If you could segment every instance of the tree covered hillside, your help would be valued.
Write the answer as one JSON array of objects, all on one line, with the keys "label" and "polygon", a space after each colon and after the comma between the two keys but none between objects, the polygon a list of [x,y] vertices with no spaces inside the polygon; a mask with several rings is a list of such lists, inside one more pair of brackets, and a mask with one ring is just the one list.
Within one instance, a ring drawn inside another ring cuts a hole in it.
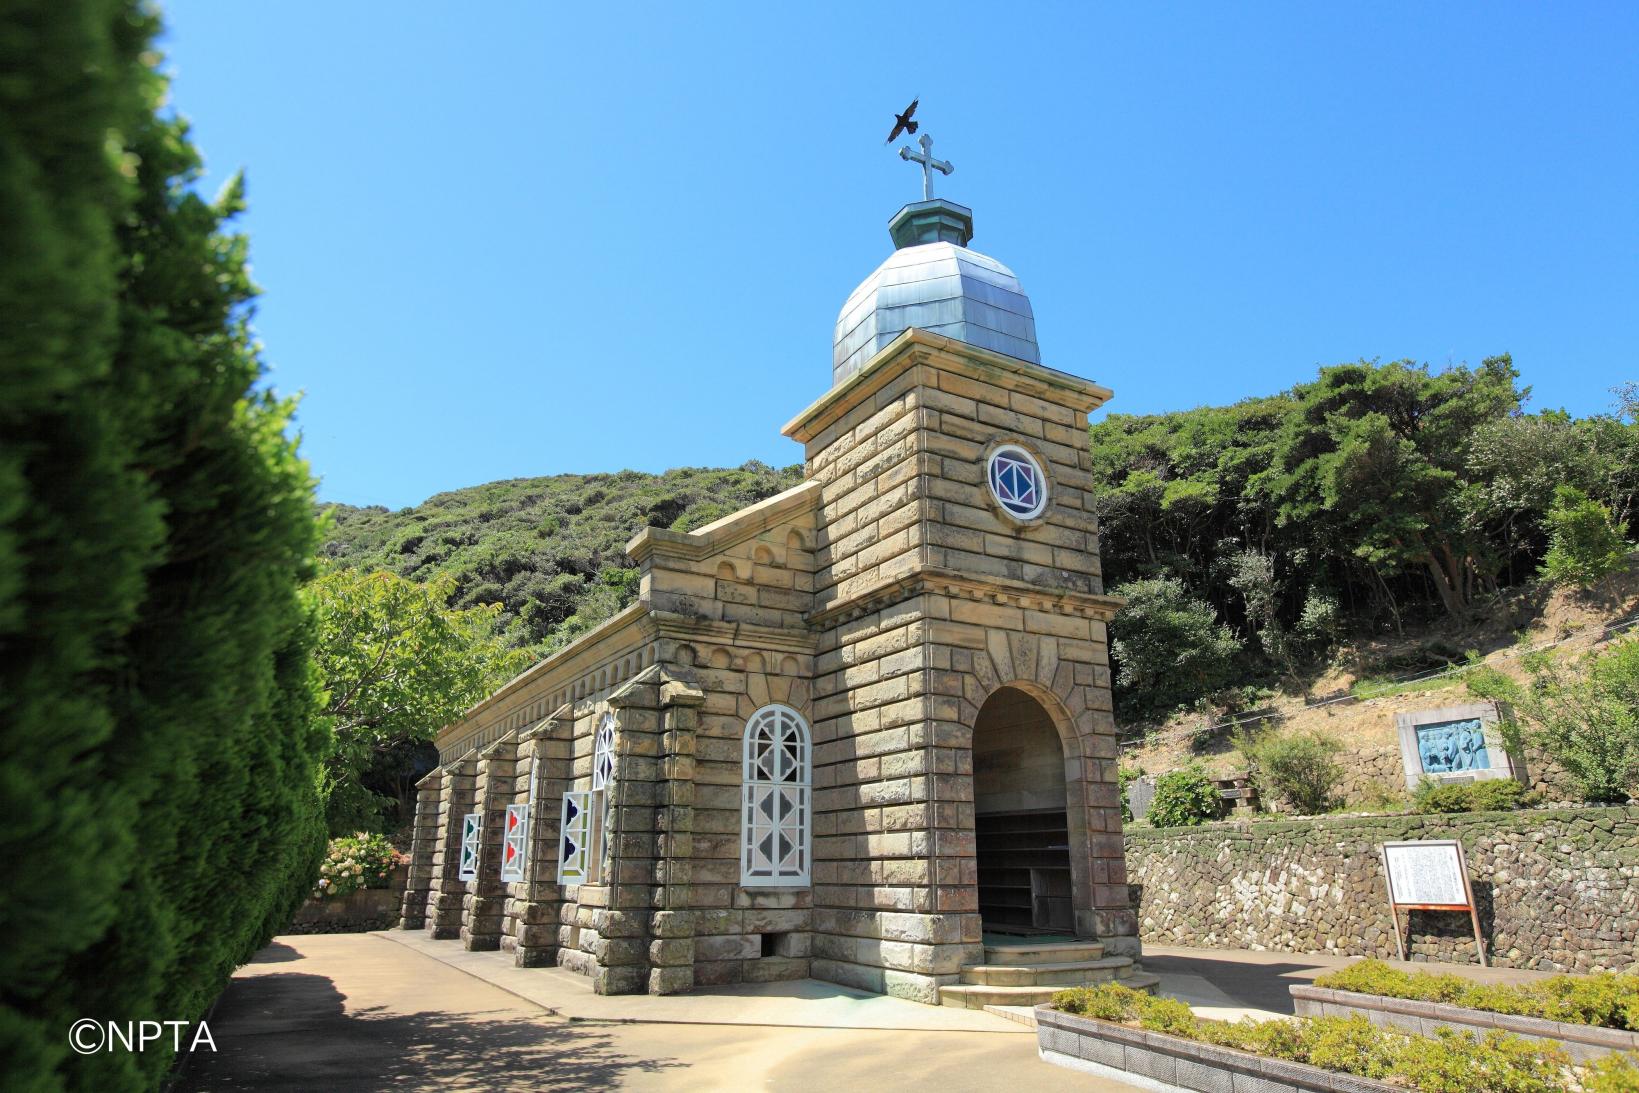
[{"label": "tree covered hillside", "polygon": [[1314,663],[1341,636],[1483,615],[1496,592],[1545,572],[1588,580],[1621,561],[1639,501],[1639,389],[1630,383],[1613,389],[1612,413],[1574,418],[1558,410],[1527,411],[1529,395],[1509,357],[1437,371],[1411,362],[1362,362],[1322,368],[1316,378],[1276,395],[1158,415],[1110,415],[1090,430],[1106,584],[1130,601],[1113,628],[1118,712],[1128,720],[1165,713],[1231,686],[1290,674]]},{"label": "tree covered hillside", "polygon": [[323,552],[335,562],[349,567],[387,570],[422,582],[446,573],[455,579],[453,606],[501,603],[503,624],[514,642],[544,652],[561,646],[615,613],[635,597],[637,572],[623,554],[624,543],[645,526],[689,531],[800,483],[800,465],[778,470],[754,461],[733,469],[680,468],[657,475],[631,471],[507,480],[436,495],[419,505],[394,512],[381,507],[329,506],[333,523]]},{"label": "tree covered hillside", "polygon": [[[1534,578],[1550,558],[1561,525],[1573,568],[1605,556],[1620,563],[1639,504],[1639,394],[1631,383],[1613,389],[1612,412],[1578,419],[1556,410],[1529,411],[1529,393],[1509,357],[1440,370],[1406,361],[1335,365],[1279,394],[1164,414],[1108,416],[1089,430],[1106,586],[1130,601],[1113,628],[1118,710],[1124,722],[1156,717],[1215,695],[1313,674],[1339,639],[1480,615],[1498,590]],[[510,642],[543,653],[562,646],[633,600],[637,575],[621,548],[643,526],[690,530],[799,483],[800,466],[777,470],[752,461],[737,469],[676,469],[659,476],[630,471],[511,480],[441,494],[407,510],[335,505],[326,555],[349,568],[386,570],[424,583],[441,574],[454,580],[451,607],[501,604],[500,624]]]}]

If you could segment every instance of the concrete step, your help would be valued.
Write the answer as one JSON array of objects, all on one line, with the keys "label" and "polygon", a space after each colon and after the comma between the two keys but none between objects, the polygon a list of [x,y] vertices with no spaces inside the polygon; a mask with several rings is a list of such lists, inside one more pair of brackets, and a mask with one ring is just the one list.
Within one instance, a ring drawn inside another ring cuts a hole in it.
[{"label": "concrete step", "polygon": [[[993,1006],[1016,1007],[1031,1007],[1049,1002],[1054,994],[1068,988],[1064,985],[990,985],[964,984],[940,987],[941,1005],[979,1009]],[[1126,977],[1114,980],[1124,986],[1154,994],[1159,981],[1159,977],[1144,973],[1134,973]],[[1123,961],[1130,964],[1129,958],[1110,958]]]},{"label": "concrete step", "polygon": [[962,968],[962,983],[970,985],[1019,986],[1065,986],[1084,985],[1116,979],[1131,970],[1132,960],[1126,957],[1112,957],[1099,959],[1037,964],[1001,964],[969,965]]},{"label": "concrete step", "polygon": [[955,985],[941,987],[939,991],[942,1005],[975,1009],[983,1009],[990,1006],[1031,1007],[1049,1002],[1053,994],[1065,987]]},{"label": "concrete step", "polygon": [[1092,961],[1102,958],[1104,950],[1102,943],[1095,941],[1074,941],[995,945],[984,946],[986,965],[1021,965]]},{"label": "concrete step", "polygon": [[1003,1005],[986,1005],[985,1011],[1032,1028],[1036,1027],[1037,1023],[1034,1009],[1030,1007]]}]

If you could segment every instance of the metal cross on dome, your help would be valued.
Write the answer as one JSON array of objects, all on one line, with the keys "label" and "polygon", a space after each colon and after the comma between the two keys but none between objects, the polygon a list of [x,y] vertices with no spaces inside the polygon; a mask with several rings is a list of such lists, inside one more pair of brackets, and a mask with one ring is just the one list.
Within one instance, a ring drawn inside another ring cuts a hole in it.
[{"label": "metal cross on dome", "polygon": [[921,153],[912,152],[908,146],[901,146],[899,150],[900,157],[905,160],[920,163],[924,178],[924,200],[931,200],[933,196],[932,185],[932,172],[936,170],[948,176],[954,171],[952,163],[934,158],[931,153],[933,141],[930,135],[925,133],[919,138],[918,143],[922,149]]}]

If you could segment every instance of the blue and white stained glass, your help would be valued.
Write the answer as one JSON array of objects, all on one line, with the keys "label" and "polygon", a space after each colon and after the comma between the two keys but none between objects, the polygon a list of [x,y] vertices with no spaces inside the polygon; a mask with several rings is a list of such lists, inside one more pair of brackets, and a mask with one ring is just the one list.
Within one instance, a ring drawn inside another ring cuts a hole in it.
[{"label": "blue and white stained glass", "polygon": [[1441,774],[1490,769],[1491,765],[1485,742],[1482,721],[1478,717],[1418,726],[1415,731],[1419,758],[1424,774]]},{"label": "blue and white stained glass", "polygon": [[1046,507],[1048,490],[1046,476],[1033,455],[1016,445],[1004,445],[997,448],[990,456],[987,474],[990,489],[997,502],[1010,514],[1022,521],[1038,517]]},{"label": "blue and white stained glass", "polygon": [[475,878],[477,874],[479,847],[482,825],[482,814],[476,812],[463,815],[463,827],[458,866],[458,879],[467,880]]},{"label": "blue and white stained glass", "polygon": [[584,791],[571,791],[563,795],[560,825],[560,842],[557,879],[560,884],[595,883],[598,852],[596,845],[596,801],[600,794]]}]

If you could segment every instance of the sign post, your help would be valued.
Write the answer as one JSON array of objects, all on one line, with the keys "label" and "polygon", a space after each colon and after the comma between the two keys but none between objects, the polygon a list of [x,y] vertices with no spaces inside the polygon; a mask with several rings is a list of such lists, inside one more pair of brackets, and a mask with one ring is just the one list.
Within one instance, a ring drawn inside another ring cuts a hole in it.
[{"label": "sign post", "polygon": [[1462,846],[1457,840],[1427,840],[1383,843],[1381,852],[1398,952],[1402,961],[1406,960],[1406,947],[1401,935],[1400,910],[1467,912],[1470,916],[1480,963],[1489,966]]}]

